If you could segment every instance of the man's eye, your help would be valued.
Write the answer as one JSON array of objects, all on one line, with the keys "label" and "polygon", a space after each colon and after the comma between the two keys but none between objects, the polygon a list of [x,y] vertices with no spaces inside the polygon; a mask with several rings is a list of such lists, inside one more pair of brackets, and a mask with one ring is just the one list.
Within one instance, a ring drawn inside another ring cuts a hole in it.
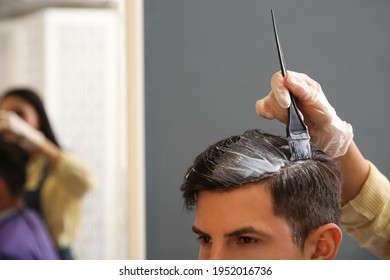
[{"label": "man's eye", "polygon": [[199,235],[198,238],[197,238],[201,245],[204,246],[211,244],[212,241],[210,237],[201,235]]},{"label": "man's eye", "polygon": [[256,242],[257,240],[253,238],[245,236],[241,236],[240,238],[239,236],[239,243],[242,244],[251,244]]}]

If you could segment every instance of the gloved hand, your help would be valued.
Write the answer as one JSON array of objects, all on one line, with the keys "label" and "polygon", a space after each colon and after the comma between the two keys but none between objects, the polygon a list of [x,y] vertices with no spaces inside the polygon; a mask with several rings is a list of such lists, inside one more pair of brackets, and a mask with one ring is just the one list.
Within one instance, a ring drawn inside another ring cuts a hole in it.
[{"label": "gloved hand", "polygon": [[0,134],[5,135],[6,139],[10,141],[14,141],[26,150],[31,151],[44,142],[45,138],[42,132],[34,128],[26,122],[13,112],[0,110]]},{"label": "gloved hand", "polygon": [[284,123],[287,121],[287,109],[290,105],[291,101],[288,91],[288,88],[294,96],[298,107],[304,117],[304,121],[308,127],[311,138],[311,143],[329,155],[335,158],[344,155],[352,141],[353,137],[353,130],[351,125],[342,120],[338,117],[334,108],[330,105],[323,92],[320,85],[305,74],[289,71],[284,78],[279,71],[272,76],[271,83],[271,92],[264,98],[256,102],[256,112],[261,116],[268,119],[273,119],[275,118]]}]

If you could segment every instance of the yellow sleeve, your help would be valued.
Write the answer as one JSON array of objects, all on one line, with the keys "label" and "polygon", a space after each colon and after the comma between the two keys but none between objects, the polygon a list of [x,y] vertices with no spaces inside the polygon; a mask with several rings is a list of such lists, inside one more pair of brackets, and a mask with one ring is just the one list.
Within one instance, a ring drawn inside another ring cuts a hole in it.
[{"label": "yellow sleeve", "polygon": [[390,259],[390,182],[370,161],[370,173],[360,193],[351,201],[342,207],[342,212],[341,223],[348,234],[357,240],[361,246],[367,249],[382,259]]},{"label": "yellow sleeve", "polygon": [[75,198],[80,198],[90,190],[96,183],[96,179],[94,175],[80,159],[76,156],[65,152],[61,152],[59,159],[54,169],[50,172],[48,180],[52,179],[56,182],[53,184],[59,187],[64,188],[63,192],[64,190],[69,195]]},{"label": "yellow sleeve", "polygon": [[41,200],[43,216],[50,232],[57,245],[61,248],[71,246],[79,224],[81,209],[81,203],[84,196],[95,184],[95,176],[77,156],[63,152],[61,152],[60,157],[55,167],[50,171],[42,189]]}]

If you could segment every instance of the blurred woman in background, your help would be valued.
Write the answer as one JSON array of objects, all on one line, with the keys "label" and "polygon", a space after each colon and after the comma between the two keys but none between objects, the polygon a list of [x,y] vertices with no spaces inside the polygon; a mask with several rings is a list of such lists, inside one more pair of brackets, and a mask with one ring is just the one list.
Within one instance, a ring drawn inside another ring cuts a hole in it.
[{"label": "blurred woman in background", "polygon": [[24,195],[26,205],[37,210],[42,216],[57,247],[61,259],[73,259],[71,246],[79,223],[81,200],[96,182],[94,176],[81,160],[75,156],[64,151],[59,144],[51,126],[42,102],[38,95],[30,89],[16,88],[5,92],[0,99],[0,134],[5,140],[19,145],[31,154],[27,172],[27,180]]}]

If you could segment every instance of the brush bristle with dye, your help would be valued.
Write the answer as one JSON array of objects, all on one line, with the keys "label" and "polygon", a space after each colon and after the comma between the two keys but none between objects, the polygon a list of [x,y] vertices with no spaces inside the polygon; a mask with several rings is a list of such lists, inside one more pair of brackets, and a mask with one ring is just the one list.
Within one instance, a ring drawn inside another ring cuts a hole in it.
[{"label": "brush bristle with dye", "polygon": [[290,148],[291,156],[290,160],[293,161],[306,160],[311,158],[311,153],[310,136],[307,127],[300,116],[300,114],[295,101],[291,93],[290,94],[291,100],[291,104],[288,110],[288,118],[286,127],[286,131],[288,143]]},{"label": "brush bristle with dye", "polygon": [[290,148],[291,156],[290,160],[295,161],[311,159],[311,153],[310,136],[309,138],[306,132],[303,133],[290,133],[290,137],[287,137],[288,143]]}]

